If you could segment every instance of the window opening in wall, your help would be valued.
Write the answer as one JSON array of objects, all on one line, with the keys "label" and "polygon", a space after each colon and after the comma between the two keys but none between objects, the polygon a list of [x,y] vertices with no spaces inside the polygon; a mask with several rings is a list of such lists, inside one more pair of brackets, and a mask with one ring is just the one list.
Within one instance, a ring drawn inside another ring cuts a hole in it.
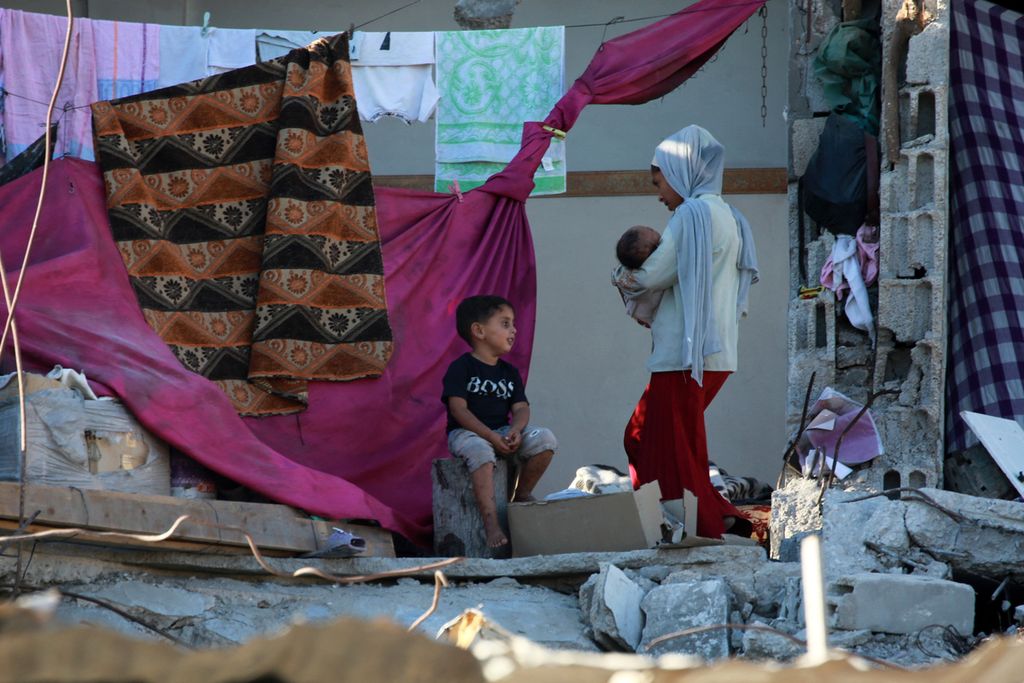
[{"label": "window opening in wall", "polygon": [[901,477],[899,472],[895,470],[888,470],[883,477],[883,490],[889,490],[896,489],[901,487]]},{"label": "window opening in wall", "polygon": [[917,470],[910,472],[909,479],[909,486],[915,488],[922,488],[926,486],[926,478],[923,472]]}]

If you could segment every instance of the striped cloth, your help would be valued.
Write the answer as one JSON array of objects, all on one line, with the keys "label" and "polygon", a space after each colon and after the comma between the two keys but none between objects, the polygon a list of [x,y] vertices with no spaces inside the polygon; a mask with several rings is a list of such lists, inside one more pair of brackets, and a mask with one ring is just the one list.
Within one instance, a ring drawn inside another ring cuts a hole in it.
[{"label": "striped cloth", "polygon": [[946,440],[948,452],[957,452],[978,442],[958,414],[965,409],[1024,422],[1024,242],[1024,78],[1024,15],[983,0],[955,0],[951,5],[950,101],[951,199],[950,250],[949,353],[946,394]]}]

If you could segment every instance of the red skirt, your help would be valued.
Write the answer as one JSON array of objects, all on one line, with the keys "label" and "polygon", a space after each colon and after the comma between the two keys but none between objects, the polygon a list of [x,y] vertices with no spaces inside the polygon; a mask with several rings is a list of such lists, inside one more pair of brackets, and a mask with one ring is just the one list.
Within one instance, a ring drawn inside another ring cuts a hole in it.
[{"label": "red skirt", "polygon": [[742,519],[742,514],[712,486],[709,475],[704,413],[731,373],[722,371],[704,371],[702,387],[692,379],[689,371],[654,372],[626,428],[624,443],[634,487],[658,480],[663,499],[680,499],[685,488],[698,498],[697,535],[710,538],[720,538],[725,529],[723,518],[729,516]]}]

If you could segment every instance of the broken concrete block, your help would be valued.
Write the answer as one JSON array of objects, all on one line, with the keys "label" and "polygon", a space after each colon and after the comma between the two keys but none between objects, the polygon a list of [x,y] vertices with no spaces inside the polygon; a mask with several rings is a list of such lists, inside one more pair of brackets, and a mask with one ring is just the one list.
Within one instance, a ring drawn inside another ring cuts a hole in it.
[{"label": "broken concrete block", "polygon": [[862,630],[898,634],[914,633],[931,624],[951,625],[964,635],[973,632],[975,598],[973,588],[964,584],[915,576],[888,574],[861,573],[843,577],[830,585],[826,599],[831,613],[830,618],[833,627],[848,630]]},{"label": "broken concrete block", "polygon": [[906,83],[911,84],[922,84],[941,85],[947,83],[949,67],[949,30],[945,24],[936,21],[927,25],[921,33],[910,37],[907,54],[906,71]]},{"label": "broken concrete block", "polygon": [[819,532],[822,527],[821,514],[816,503],[820,484],[815,480],[797,477],[790,480],[772,494],[772,507],[770,524],[771,558],[787,562],[799,562],[798,546],[800,538],[810,532]]},{"label": "broken concrete block", "polygon": [[984,576],[1002,577],[1009,576],[1016,582],[1024,582],[1024,563],[1020,562],[1024,554],[1024,505],[1018,502],[980,498],[948,491],[926,488],[920,491],[954,514],[960,515],[966,520],[959,523],[943,512],[924,503],[907,500],[906,527],[913,544],[949,564],[955,571]]},{"label": "broken concrete block", "polygon": [[[742,647],[744,658],[760,660],[786,661],[796,658],[804,653],[804,649],[789,639],[781,635],[760,630],[748,630],[743,633],[742,640]],[[754,621],[753,624],[772,627],[768,624]]]},{"label": "broken concrete block", "polygon": [[929,277],[911,280],[899,279],[879,279],[879,295],[878,326],[892,331],[896,340],[900,342],[915,342],[922,339],[933,329],[933,308],[937,308],[941,311],[942,300],[933,302],[933,283]]},{"label": "broken concrete block", "polygon": [[122,581],[90,591],[89,595],[106,600],[120,606],[130,608],[143,608],[153,613],[170,616],[196,616],[201,615],[214,607],[216,601],[213,597],[189,590],[164,584],[156,585],[137,581]]},{"label": "broken concrete block", "polygon": [[622,572],[639,587],[640,587],[644,594],[658,585],[659,583],[647,577],[640,571],[628,568],[624,568]]},{"label": "broken concrete block", "polygon": [[640,604],[647,618],[639,651],[653,655],[675,652],[694,655],[710,662],[729,656],[729,629],[722,628],[672,639],[647,649],[651,642],[659,637],[692,628],[728,623],[731,597],[727,583],[720,578],[658,586],[646,595]]},{"label": "broken concrete block", "polygon": [[823,508],[822,555],[826,580],[846,574],[862,572],[902,572],[902,566],[889,556],[873,553],[865,543],[877,545],[902,556],[909,550],[910,544],[904,521],[905,503],[880,497],[849,503],[845,501],[865,494],[831,490],[826,495]]},{"label": "broken concrete block", "polygon": [[799,563],[793,562],[769,562],[758,567],[754,573],[754,590],[756,598],[753,604],[755,613],[764,617],[774,617],[779,616],[780,607],[789,599],[790,583],[791,579],[796,582],[798,595],[801,570]]},{"label": "broken concrete block", "polygon": [[640,642],[644,623],[644,615],[640,605],[645,592],[621,570],[613,565],[604,565],[593,584],[589,608],[585,615],[594,638],[598,643],[614,650],[635,651]]},{"label": "broken concrete block", "polygon": [[656,583],[659,583],[675,570],[671,567],[660,565],[643,566],[637,570],[639,574]]},{"label": "broken concrete block", "polygon": [[811,158],[818,147],[820,137],[826,120],[823,116],[813,118],[798,118],[793,120],[790,133],[791,152],[790,156],[791,168],[791,177],[795,179],[803,175]]},{"label": "broken concrete block", "polygon": [[[724,565],[715,569],[712,575],[726,581],[735,599],[737,606],[747,602],[754,602],[757,598],[754,581],[754,569],[759,565]],[[662,581],[661,585],[666,585],[699,581],[709,578],[708,574],[698,569],[686,569],[672,573]]]}]

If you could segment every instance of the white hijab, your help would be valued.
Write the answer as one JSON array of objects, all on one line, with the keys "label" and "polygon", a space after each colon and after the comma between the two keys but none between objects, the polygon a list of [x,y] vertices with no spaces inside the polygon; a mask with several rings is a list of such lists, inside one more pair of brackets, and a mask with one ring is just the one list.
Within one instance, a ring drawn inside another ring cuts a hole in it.
[{"label": "white hijab", "polygon": [[[684,223],[678,231],[677,250],[678,283],[681,296],[683,325],[682,361],[684,367],[690,367],[692,377],[701,385],[705,357],[721,351],[721,345],[714,322],[711,301],[712,269],[712,222],[709,207],[699,199],[703,195],[720,195],[724,170],[724,148],[707,130],[692,124],[663,140],[656,148],[652,164],[660,170],[669,184],[684,200],[674,213],[671,220]],[[730,206],[739,228],[741,244],[736,266],[741,272],[737,307],[740,316],[746,315],[749,286],[758,279],[755,248],[749,223],[742,213]]]}]

